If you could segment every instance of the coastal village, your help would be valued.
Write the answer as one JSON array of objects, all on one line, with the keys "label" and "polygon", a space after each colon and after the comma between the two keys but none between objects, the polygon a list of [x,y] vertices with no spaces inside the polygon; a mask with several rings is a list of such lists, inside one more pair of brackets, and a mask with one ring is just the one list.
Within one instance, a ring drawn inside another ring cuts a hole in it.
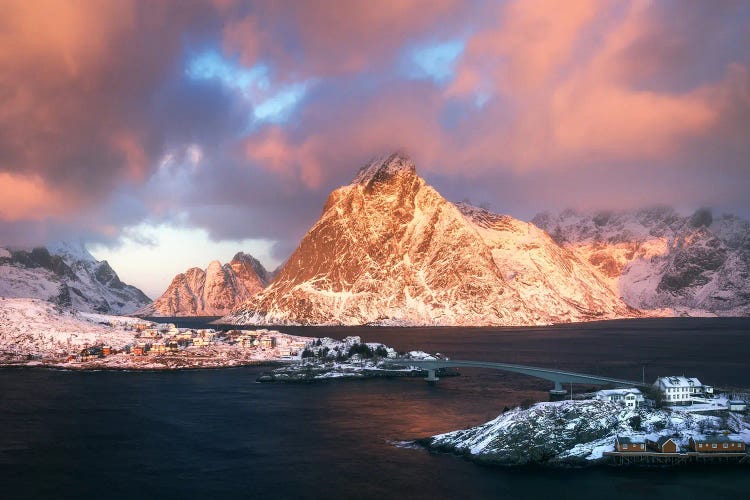
[{"label": "coastal village", "polygon": [[[691,431],[669,435],[659,434],[637,433],[624,436],[618,435],[614,437],[613,450],[603,453],[609,462],[621,465],[635,464],[656,465],[678,465],[692,462],[699,463],[748,463],[746,437],[729,429],[712,429],[704,433]],[[660,401],[647,398],[638,388],[603,390],[596,392],[596,399],[618,403],[627,408],[634,409],[643,406],[653,407],[658,406],[681,412],[699,413],[719,417],[720,422],[728,421],[727,412],[739,414],[747,413],[747,395],[715,396],[713,386],[704,384],[696,377],[669,376],[657,378],[653,385],[653,393]]]},{"label": "coastal village", "polygon": [[66,361],[72,367],[94,363],[109,367],[120,365],[132,366],[140,368],[180,368],[218,366],[234,366],[256,362],[290,359],[300,356],[306,345],[314,339],[303,337],[298,337],[267,329],[247,330],[236,329],[225,331],[213,329],[179,328],[174,323],[138,323],[133,326],[134,333],[132,342],[117,348],[105,344],[85,345],[78,351],[69,354]]},{"label": "coastal village", "polygon": [[180,328],[172,323],[160,323],[139,318],[75,311],[58,307],[47,301],[20,298],[16,299],[0,299],[0,364],[11,366],[38,366],[71,369],[142,369],[146,370],[229,367],[283,360],[301,355],[306,344],[315,340],[309,337],[288,335],[275,330],[259,328],[222,331],[217,328]]},{"label": "coastal village", "polygon": [[750,464],[747,445],[750,441],[750,413],[747,405],[750,394],[715,388],[694,377],[678,376],[660,376],[651,384],[617,388],[609,388],[573,396],[569,399],[535,403],[505,410],[495,419],[477,426],[437,435],[417,442],[432,451],[457,453],[480,463],[496,465],[519,465],[538,464],[579,467],[600,464],[619,466],[671,466],[691,464]]},{"label": "coastal village", "polygon": [[166,354],[175,354],[185,350],[194,350],[215,347],[232,347],[257,352],[267,351],[277,357],[286,358],[298,355],[305,347],[309,339],[302,337],[295,337],[267,329],[251,330],[232,330],[225,332],[212,329],[201,329],[179,328],[170,322],[147,327],[142,324],[136,326],[135,343],[125,346],[120,350],[114,350],[111,346],[105,345],[86,346],[79,353],[70,355],[67,361],[83,361],[106,357],[114,354],[123,353],[135,356],[142,356]]}]

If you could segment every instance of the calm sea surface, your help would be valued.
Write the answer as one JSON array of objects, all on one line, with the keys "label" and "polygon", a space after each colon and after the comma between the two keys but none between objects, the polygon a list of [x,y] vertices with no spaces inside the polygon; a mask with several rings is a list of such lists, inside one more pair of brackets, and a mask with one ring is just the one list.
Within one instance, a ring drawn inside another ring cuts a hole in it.
[{"label": "calm sea surface", "polygon": [[[398,447],[395,443],[479,424],[497,416],[503,409],[528,399],[545,400],[550,385],[544,381],[496,371],[466,370],[433,386],[418,379],[406,379],[324,382],[300,385],[257,384],[255,379],[264,368],[248,368],[151,373],[125,372],[74,372],[31,369],[0,369],[0,498],[191,498],[195,497],[316,498],[638,498],[678,496],[682,498],[744,498],[750,489],[750,468],[696,468],[661,470],[597,468],[567,470],[482,467],[454,455],[433,455],[421,449]],[[691,374],[717,386],[750,387],[750,319],[659,319],[520,329],[286,328],[289,333],[334,336],[361,335],[366,341],[379,341],[403,350],[422,349],[456,358],[514,362],[640,380],[644,369],[647,381],[666,374]]]}]

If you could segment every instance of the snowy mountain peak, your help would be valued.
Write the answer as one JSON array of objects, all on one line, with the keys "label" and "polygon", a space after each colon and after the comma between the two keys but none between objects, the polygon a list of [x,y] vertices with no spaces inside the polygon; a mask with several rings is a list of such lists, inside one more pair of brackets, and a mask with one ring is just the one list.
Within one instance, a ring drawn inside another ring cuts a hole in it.
[{"label": "snowy mountain peak", "polygon": [[73,242],[69,241],[56,241],[45,246],[51,254],[61,256],[67,260],[93,262],[97,261],[89,252],[82,241]]},{"label": "snowy mountain peak", "polygon": [[397,152],[374,160],[360,170],[354,179],[353,184],[370,185],[376,183],[385,182],[399,175],[407,175],[416,176],[416,169],[414,163],[405,154]]},{"label": "snowy mountain peak", "polygon": [[512,217],[495,213],[485,208],[477,207],[465,202],[458,202],[455,205],[466,218],[479,226],[487,228],[498,228],[510,221],[514,220]]},{"label": "snowy mountain peak", "polygon": [[526,325],[611,318],[637,314],[622,303],[592,269],[531,224],[472,207],[456,207],[416,175],[414,163],[398,154],[368,164],[355,178],[356,183],[337,189],[330,195],[318,222],[312,227],[270,285],[222,320],[227,323],[252,324],[301,324],[478,325]]},{"label": "snowy mountain peak", "polygon": [[209,263],[209,264],[207,268],[207,272],[219,272],[219,271],[222,267],[222,263],[218,260],[214,260]]},{"label": "snowy mountain peak", "polygon": [[710,209],[702,208],[687,216],[682,216],[670,207],[656,207],[628,212],[595,213],[589,214],[566,211],[558,215],[542,214],[534,218],[535,224],[545,230],[559,243],[598,269],[627,304],[640,309],[663,310],[666,314],[741,316],[750,314],[750,295],[746,292],[750,286],[750,224],[739,217],[729,215],[715,216]]},{"label": "snowy mountain peak", "polygon": [[72,307],[80,311],[125,314],[130,313],[148,303],[150,299],[140,290],[121,281],[116,273],[106,261],[97,261],[86,249],[82,243],[57,242],[48,246],[24,250],[20,249],[10,249],[0,253],[0,297],[35,298],[50,301],[60,305]]},{"label": "snowy mountain peak", "polygon": [[229,264],[233,267],[238,274],[242,274],[244,269],[248,268],[245,272],[249,273],[251,269],[261,281],[264,287],[271,281],[273,273],[268,272],[261,263],[251,255],[243,252],[238,252],[232,259]]}]

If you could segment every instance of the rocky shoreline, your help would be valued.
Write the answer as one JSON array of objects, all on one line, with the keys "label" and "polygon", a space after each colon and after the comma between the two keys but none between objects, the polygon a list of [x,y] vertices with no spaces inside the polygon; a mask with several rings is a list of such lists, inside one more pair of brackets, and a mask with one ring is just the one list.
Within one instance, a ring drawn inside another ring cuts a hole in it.
[{"label": "rocky shoreline", "polygon": [[98,361],[75,363],[60,361],[38,360],[3,360],[0,364],[0,369],[7,368],[30,368],[77,371],[145,371],[149,372],[160,371],[178,371],[235,368],[251,366],[274,367],[283,365],[287,362],[280,360],[258,360],[246,359],[224,360],[212,360],[205,363],[185,363],[183,358],[176,359],[153,359],[146,363],[140,362],[113,364]]},{"label": "rocky shoreline", "polygon": [[726,412],[722,415],[693,413],[672,409],[641,408],[627,409],[617,403],[595,400],[580,400],[538,403],[526,409],[518,407],[503,413],[494,420],[478,426],[416,440],[415,443],[433,453],[451,453],[483,465],[510,466],[587,467],[608,463],[606,452],[614,451],[615,436],[655,440],[664,436],[672,438],[679,446],[686,447],[690,438],[708,435],[731,435],[745,442],[750,442],[750,414],[732,413]]},{"label": "rocky shoreline", "polygon": [[[434,359],[434,357],[421,351],[398,354],[394,349],[379,343],[363,343],[359,336],[351,336],[341,340],[324,337],[311,342],[301,354],[299,362],[284,366],[262,374],[256,381],[266,383],[280,382],[289,383],[307,382],[338,379],[359,379],[381,377],[391,378],[396,377],[425,377],[428,372],[408,364],[410,359]],[[442,376],[454,376],[459,374],[454,370],[439,370]]]},{"label": "rocky shoreline", "polygon": [[[427,371],[414,368],[397,369],[375,368],[353,368],[349,366],[318,366],[302,365],[298,367],[283,367],[270,372],[265,372],[257,378],[257,382],[268,383],[278,382],[285,383],[298,383],[329,380],[350,380],[372,378],[423,377],[427,377]],[[441,377],[460,376],[456,370],[440,370],[436,373]]]}]

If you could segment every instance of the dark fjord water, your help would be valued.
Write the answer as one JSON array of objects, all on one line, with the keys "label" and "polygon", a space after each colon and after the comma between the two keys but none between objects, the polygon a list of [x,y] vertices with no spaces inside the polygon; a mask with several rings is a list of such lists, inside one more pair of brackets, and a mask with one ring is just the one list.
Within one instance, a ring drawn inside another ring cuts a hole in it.
[{"label": "dark fjord water", "polygon": [[[682,498],[738,498],[750,491],[750,468],[695,468],[664,470],[599,468],[569,470],[483,467],[453,455],[432,455],[421,449],[398,447],[393,443],[479,424],[495,417],[504,408],[528,399],[544,400],[549,386],[543,381],[495,371],[464,370],[461,377],[445,379],[432,386],[418,379],[346,381],[291,385],[256,384],[261,367],[173,372],[73,372],[26,369],[0,369],[0,498],[54,497],[87,498],[191,498],[195,497],[322,498],[630,498],[678,495]],[[692,374],[720,386],[750,387],[750,319],[659,319],[521,329],[414,329],[354,328],[284,329],[289,332],[339,337],[354,334],[404,350],[440,351],[454,358],[518,362],[639,380],[644,364],[649,381],[660,374]]]}]

